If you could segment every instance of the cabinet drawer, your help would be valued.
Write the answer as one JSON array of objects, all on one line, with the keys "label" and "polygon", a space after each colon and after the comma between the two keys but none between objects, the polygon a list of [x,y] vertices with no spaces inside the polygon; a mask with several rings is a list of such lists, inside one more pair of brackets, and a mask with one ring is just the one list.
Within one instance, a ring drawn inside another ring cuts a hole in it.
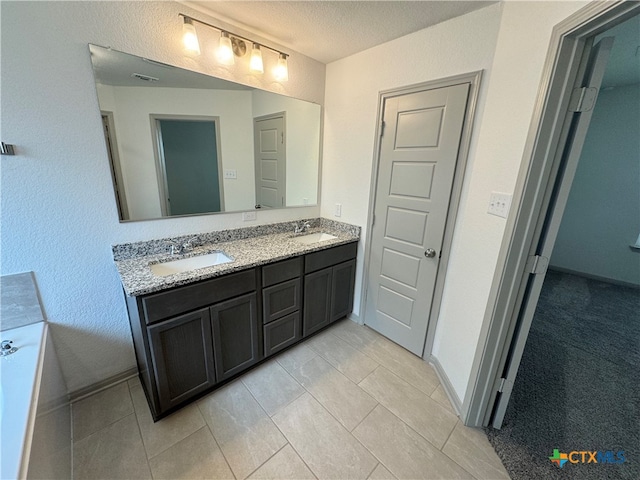
[{"label": "cabinet drawer", "polygon": [[279,318],[294,312],[300,309],[301,297],[301,279],[297,278],[263,289],[263,323],[266,324]]},{"label": "cabinet drawer", "polygon": [[308,273],[312,272],[347,261],[356,257],[357,251],[357,242],[351,243],[308,254],[305,257],[304,273]]},{"label": "cabinet drawer", "polygon": [[298,341],[301,337],[300,314],[296,312],[264,326],[264,351],[265,357],[269,356]]},{"label": "cabinet drawer", "polygon": [[262,283],[263,287],[266,287],[299,277],[301,274],[301,267],[302,257],[298,257],[263,266],[262,269]]},{"label": "cabinet drawer", "polygon": [[146,324],[148,324],[202,307],[220,302],[255,290],[256,286],[256,277],[255,268],[244,271],[226,275],[194,284],[142,297],[142,304],[144,311]]}]

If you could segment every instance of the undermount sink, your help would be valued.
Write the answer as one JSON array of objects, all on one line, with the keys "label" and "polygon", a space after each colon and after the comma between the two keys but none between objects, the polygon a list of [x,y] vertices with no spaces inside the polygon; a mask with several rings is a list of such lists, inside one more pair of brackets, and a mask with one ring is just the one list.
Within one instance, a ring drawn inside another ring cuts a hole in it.
[{"label": "undermount sink", "polygon": [[336,236],[325,233],[314,233],[292,238],[293,240],[299,243],[306,244],[312,244],[334,239],[338,238]]},{"label": "undermount sink", "polygon": [[231,262],[234,261],[221,251],[217,251],[208,254],[200,255],[167,262],[151,264],[150,267],[152,273],[158,276],[166,276],[190,271],[198,269],[205,268]]}]

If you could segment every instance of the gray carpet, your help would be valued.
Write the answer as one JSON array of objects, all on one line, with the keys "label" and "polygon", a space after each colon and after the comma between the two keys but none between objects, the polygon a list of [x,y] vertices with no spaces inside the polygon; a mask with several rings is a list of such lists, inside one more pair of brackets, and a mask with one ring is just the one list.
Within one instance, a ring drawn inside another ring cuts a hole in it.
[{"label": "gray carpet", "polygon": [[[513,479],[640,479],[640,290],[618,286],[573,275],[550,271],[547,275],[503,425],[502,430],[486,429],[489,439]],[[626,461],[621,464],[566,464],[560,469],[549,460],[555,447],[565,454],[574,450],[624,450]]]}]

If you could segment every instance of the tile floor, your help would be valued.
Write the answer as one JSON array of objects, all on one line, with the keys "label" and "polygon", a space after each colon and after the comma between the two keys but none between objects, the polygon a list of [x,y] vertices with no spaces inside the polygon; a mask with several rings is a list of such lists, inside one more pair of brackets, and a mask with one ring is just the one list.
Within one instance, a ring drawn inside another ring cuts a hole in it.
[{"label": "tile floor", "polygon": [[509,477],[482,431],[465,427],[458,420],[432,367],[375,332],[345,319],[322,333],[279,355],[231,383],[154,424],[138,379],[122,383],[73,404],[73,463],[75,479],[151,478],[156,479],[246,479],[394,479],[440,478],[447,479],[505,479]]}]

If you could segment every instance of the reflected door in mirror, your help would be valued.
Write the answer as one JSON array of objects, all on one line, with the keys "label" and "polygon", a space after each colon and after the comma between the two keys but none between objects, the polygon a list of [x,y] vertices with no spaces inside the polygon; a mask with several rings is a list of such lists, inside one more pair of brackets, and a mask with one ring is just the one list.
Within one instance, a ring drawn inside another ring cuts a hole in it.
[{"label": "reflected door in mirror", "polygon": [[271,116],[255,117],[254,124],[255,167],[256,177],[256,203],[262,208],[280,208],[286,206],[286,189],[285,185],[286,173],[285,114],[281,113]]},{"label": "reflected door in mirror", "polygon": [[163,183],[165,187],[162,192],[163,214],[168,216],[183,215],[223,211],[224,203],[221,161],[217,139],[218,122],[214,119],[208,120],[195,120],[156,118],[155,120],[158,142],[158,152],[159,170],[164,174]]}]

